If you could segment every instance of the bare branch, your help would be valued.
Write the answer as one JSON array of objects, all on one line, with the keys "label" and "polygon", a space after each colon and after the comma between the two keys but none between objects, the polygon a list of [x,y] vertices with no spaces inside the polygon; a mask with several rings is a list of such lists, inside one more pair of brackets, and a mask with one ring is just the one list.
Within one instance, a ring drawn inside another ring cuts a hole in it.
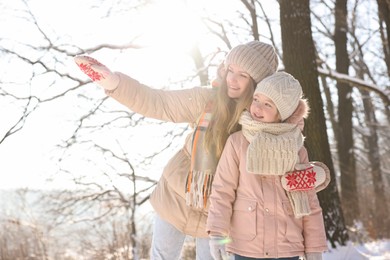
[{"label": "bare branch", "polygon": [[[371,84],[363,80],[355,78],[353,78],[348,75],[343,74],[329,69],[319,68],[317,70],[320,75],[327,76],[334,79],[338,80],[338,81],[347,83],[351,85],[351,87],[356,86],[363,89],[377,93],[387,105],[390,105],[390,94],[382,90],[377,86],[373,84]],[[389,89],[389,87],[386,88]]]}]

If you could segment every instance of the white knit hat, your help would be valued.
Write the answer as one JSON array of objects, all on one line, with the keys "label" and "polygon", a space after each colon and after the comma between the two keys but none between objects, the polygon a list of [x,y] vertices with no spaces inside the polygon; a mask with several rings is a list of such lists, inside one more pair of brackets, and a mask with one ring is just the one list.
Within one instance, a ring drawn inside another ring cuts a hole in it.
[{"label": "white knit hat", "polygon": [[268,44],[257,41],[252,41],[245,44],[238,45],[230,50],[225,59],[225,69],[227,69],[230,64],[235,64],[239,66],[251,76],[254,80],[257,83],[266,77],[272,74],[277,71],[278,65],[278,58],[273,46]]},{"label": "white knit hat", "polygon": [[295,79],[292,75],[285,72],[276,72],[276,73],[262,80],[257,86],[255,90],[255,94],[258,93],[262,94],[266,96],[272,100],[276,106],[281,116],[281,120],[283,121],[292,115],[297,108],[300,100],[302,98],[303,92],[299,81]]}]

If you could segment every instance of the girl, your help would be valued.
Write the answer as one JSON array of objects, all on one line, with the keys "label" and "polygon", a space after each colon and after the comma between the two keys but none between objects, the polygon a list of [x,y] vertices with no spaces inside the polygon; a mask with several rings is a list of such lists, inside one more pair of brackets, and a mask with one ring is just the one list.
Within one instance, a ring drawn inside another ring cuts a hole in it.
[{"label": "girl", "polygon": [[226,250],[234,255],[234,260],[249,259],[282,259],[297,260],[305,254],[307,260],[321,260],[323,251],[327,250],[326,238],[321,207],[317,198],[315,186],[322,185],[321,189],[325,188],[323,183],[327,181],[323,172],[328,171],[327,167],[318,162],[315,167],[300,171],[294,176],[294,167],[298,164],[308,163],[307,151],[303,146],[303,138],[300,127],[291,118],[303,118],[307,116],[309,107],[302,97],[302,90],[298,81],[289,74],[282,72],[278,72],[266,78],[257,85],[249,112],[244,110],[239,122],[243,129],[231,135],[227,141],[219,162],[212,187],[207,225],[207,230],[211,237],[210,244],[212,256],[218,260],[227,257]]},{"label": "girl", "polygon": [[186,122],[194,126],[194,133],[188,136],[182,149],[177,152],[167,164],[157,185],[150,197],[150,201],[157,214],[154,226],[151,253],[151,259],[179,259],[186,234],[196,238],[196,259],[206,260],[212,258],[210,254],[208,236],[206,232],[206,225],[208,206],[208,198],[217,163],[228,136],[241,128],[238,122],[242,111],[249,106],[256,84],[276,71],[278,66],[278,58],[272,46],[258,41],[253,41],[235,47],[227,54],[224,64],[224,71],[219,87],[215,88],[196,87],[191,89],[168,91],[153,89],[124,74],[111,72],[108,68],[89,56],[75,56],[75,61],[82,71],[88,75],[92,80],[105,89],[105,93],[130,109],[144,116],[161,120],[180,123]]}]

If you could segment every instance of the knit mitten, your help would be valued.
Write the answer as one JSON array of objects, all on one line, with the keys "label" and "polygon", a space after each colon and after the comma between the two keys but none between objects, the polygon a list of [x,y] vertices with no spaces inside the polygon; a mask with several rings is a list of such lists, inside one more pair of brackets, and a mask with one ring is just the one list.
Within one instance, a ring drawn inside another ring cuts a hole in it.
[{"label": "knit mitten", "polygon": [[322,253],[316,252],[309,252],[311,253],[306,253],[305,255],[305,259],[308,260],[322,260]]},{"label": "knit mitten", "polygon": [[229,257],[225,249],[225,244],[228,243],[228,238],[223,236],[211,235],[210,236],[209,244],[210,248],[210,252],[214,260],[227,260]]},{"label": "knit mitten", "polygon": [[284,174],[281,179],[282,185],[286,191],[303,191],[313,189],[315,189],[317,193],[327,187],[330,181],[330,172],[327,166],[320,162],[315,161],[305,164],[295,164],[295,170]]},{"label": "knit mitten", "polygon": [[309,201],[308,192],[310,190],[314,190],[317,192],[325,188],[329,184],[330,178],[330,173],[328,168],[325,164],[318,162],[312,162],[305,164],[295,164],[295,170],[285,173],[281,178],[281,182],[282,186],[287,192],[288,197],[292,206],[293,211],[295,216],[298,218],[309,215],[311,212]]},{"label": "knit mitten", "polygon": [[118,85],[120,80],[118,75],[114,73],[104,65],[95,59],[91,57],[83,55],[84,56],[77,56],[73,58],[81,70],[83,72],[94,82],[106,90],[112,90],[116,89]]}]

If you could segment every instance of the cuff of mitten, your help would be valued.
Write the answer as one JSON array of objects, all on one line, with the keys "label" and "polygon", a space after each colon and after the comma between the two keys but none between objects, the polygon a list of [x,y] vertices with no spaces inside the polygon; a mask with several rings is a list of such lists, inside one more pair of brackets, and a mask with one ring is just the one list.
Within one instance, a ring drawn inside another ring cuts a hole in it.
[{"label": "cuff of mitten", "polygon": [[226,237],[224,235],[218,232],[209,231],[207,232],[209,235],[209,237]]},{"label": "cuff of mitten", "polygon": [[322,253],[316,252],[309,252],[311,253],[306,253],[305,255],[305,259],[308,260],[322,260]]},{"label": "cuff of mitten", "polygon": [[218,239],[216,240],[221,239],[227,238],[225,237],[227,236],[219,235],[209,235],[209,238],[212,239]]},{"label": "cuff of mitten", "polygon": [[115,80],[113,80],[113,84],[112,82],[109,87],[105,86],[106,87],[103,87],[105,91],[106,94],[112,94],[117,89],[119,85],[121,80],[121,76],[120,73],[114,72],[115,76],[116,74]]}]

